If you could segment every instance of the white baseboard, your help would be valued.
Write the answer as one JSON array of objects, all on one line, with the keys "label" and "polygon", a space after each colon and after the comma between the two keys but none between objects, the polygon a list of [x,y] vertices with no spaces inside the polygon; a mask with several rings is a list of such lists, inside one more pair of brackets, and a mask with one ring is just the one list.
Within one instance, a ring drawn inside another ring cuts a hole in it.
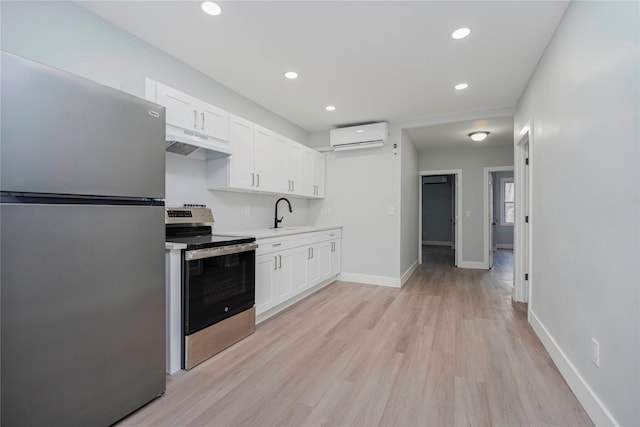
[{"label": "white baseboard", "polygon": [[402,276],[401,278],[401,282],[400,287],[402,287],[411,276],[418,266],[418,260],[416,260],[407,270]]},{"label": "white baseboard", "polygon": [[422,243],[422,245],[434,246],[451,246],[454,244],[450,241],[427,241],[423,240]]},{"label": "white baseboard", "polygon": [[533,311],[529,310],[529,322],[563,377],[589,416],[596,426],[611,425],[617,427],[619,426],[615,419],[581,375],[562,350],[558,344]]},{"label": "white baseboard", "polygon": [[396,278],[384,276],[367,275],[363,274],[341,272],[337,280],[352,282],[397,288],[401,288],[401,278]]},{"label": "white baseboard", "polygon": [[337,280],[337,276],[334,276],[306,290],[292,298],[262,313],[256,315],[256,325],[260,324],[266,320],[300,301],[330,284]]},{"label": "white baseboard", "polygon": [[497,246],[498,249],[513,249],[513,244],[511,243],[498,243]]},{"label": "white baseboard", "polygon": [[460,268],[469,269],[481,269],[486,270],[488,269],[487,265],[483,262],[462,261],[461,265],[457,266]]}]

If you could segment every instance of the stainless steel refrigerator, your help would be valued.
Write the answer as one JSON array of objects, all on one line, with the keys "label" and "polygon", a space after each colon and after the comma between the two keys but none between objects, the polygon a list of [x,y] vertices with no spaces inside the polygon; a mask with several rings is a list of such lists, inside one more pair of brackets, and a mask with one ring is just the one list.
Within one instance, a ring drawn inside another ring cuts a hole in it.
[{"label": "stainless steel refrigerator", "polygon": [[1,62],[0,218],[1,388],[1,422],[2,426],[107,426],[165,392],[164,194],[165,166],[165,110],[160,106],[97,83],[3,52]]}]

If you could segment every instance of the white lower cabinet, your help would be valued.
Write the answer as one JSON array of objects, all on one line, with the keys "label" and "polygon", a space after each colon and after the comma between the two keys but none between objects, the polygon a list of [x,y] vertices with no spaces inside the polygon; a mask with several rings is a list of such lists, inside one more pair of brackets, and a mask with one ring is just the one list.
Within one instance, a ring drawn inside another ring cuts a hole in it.
[{"label": "white lower cabinet", "polygon": [[303,292],[340,273],[340,229],[294,235],[288,238],[270,239],[259,239],[257,242],[259,246],[256,257],[256,278],[255,282],[256,314],[260,315],[275,307],[285,303]]},{"label": "white lower cabinet", "polygon": [[269,255],[256,256],[256,268],[255,277],[256,281],[255,294],[255,303],[257,312],[263,312],[275,306],[275,293],[274,284],[276,280],[277,262],[277,256]]}]

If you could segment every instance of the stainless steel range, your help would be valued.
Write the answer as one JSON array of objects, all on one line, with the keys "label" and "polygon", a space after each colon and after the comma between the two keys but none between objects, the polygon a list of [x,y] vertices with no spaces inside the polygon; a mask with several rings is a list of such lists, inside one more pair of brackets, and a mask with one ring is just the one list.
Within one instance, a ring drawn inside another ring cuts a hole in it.
[{"label": "stainless steel range", "polygon": [[182,250],[182,322],[183,336],[182,367],[188,370],[255,331],[255,250],[257,246],[255,238],[218,235],[211,233],[214,222],[211,210],[204,207],[182,207],[180,208],[166,208],[165,214],[166,234],[166,241],[185,244],[187,249]]}]

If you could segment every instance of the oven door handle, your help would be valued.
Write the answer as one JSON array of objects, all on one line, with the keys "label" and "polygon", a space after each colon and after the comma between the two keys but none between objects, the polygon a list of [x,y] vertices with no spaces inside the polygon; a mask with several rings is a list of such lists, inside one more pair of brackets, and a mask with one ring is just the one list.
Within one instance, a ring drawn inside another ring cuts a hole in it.
[{"label": "oven door handle", "polygon": [[255,243],[247,243],[243,244],[201,249],[187,251],[185,253],[185,260],[187,261],[227,255],[251,251],[255,250],[259,245]]}]

